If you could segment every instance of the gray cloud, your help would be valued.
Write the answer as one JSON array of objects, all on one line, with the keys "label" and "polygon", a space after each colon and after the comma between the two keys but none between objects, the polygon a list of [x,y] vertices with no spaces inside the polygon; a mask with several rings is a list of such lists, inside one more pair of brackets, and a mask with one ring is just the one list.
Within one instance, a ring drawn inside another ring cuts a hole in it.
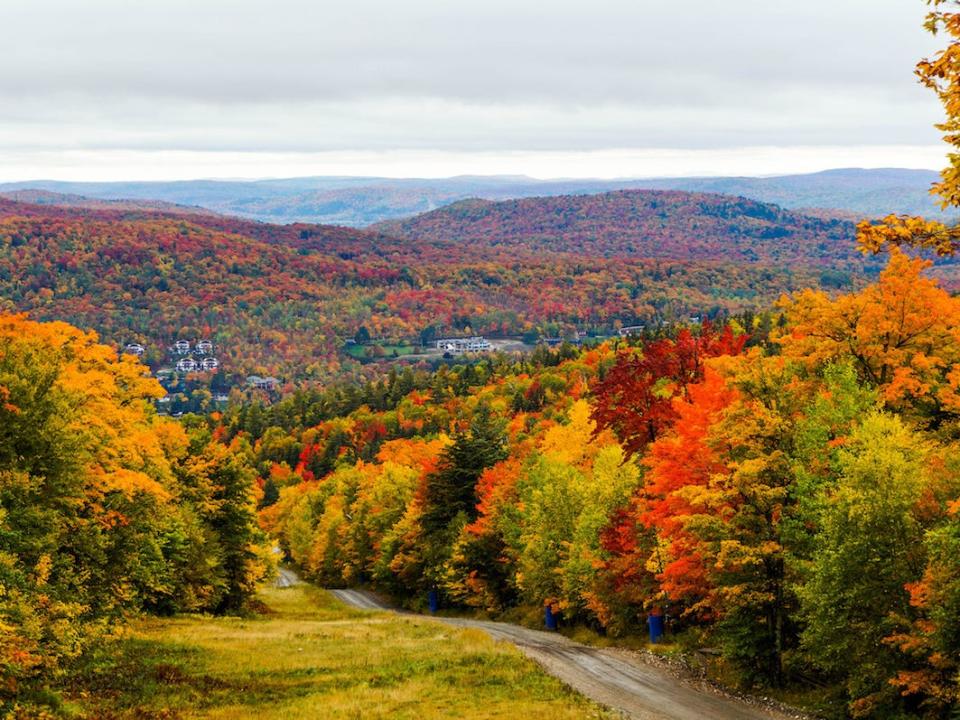
[{"label": "gray cloud", "polygon": [[455,151],[582,150],[629,147],[715,148],[766,145],[932,144],[938,139],[931,125],[941,116],[936,101],[914,83],[912,64],[937,46],[920,27],[925,8],[921,0],[688,0],[580,0],[403,0],[271,0],[21,0],[0,5],[0,148],[19,150],[190,150],[306,152],[344,150],[434,149]]}]

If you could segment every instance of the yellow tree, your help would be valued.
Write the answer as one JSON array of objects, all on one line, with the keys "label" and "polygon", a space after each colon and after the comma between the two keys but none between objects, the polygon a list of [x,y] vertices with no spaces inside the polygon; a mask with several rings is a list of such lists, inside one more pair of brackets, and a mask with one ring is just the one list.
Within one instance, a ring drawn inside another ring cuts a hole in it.
[{"label": "yellow tree", "polygon": [[[948,39],[947,46],[931,58],[921,60],[917,65],[916,72],[922,84],[935,92],[944,107],[946,118],[935,126],[944,133],[944,139],[953,150],[948,155],[949,164],[941,173],[941,180],[932,187],[931,192],[940,196],[943,208],[960,206],[960,14],[954,11],[960,6],[959,0],[926,0],[931,9],[924,24],[931,34],[944,34]],[[858,242],[864,252],[877,253],[887,247],[908,246],[931,250],[942,256],[953,256],[960,245],[960,225],[951,225],[916,217],[889,215],[879,222],[863,221],[858,226]]]},{"label": "yellow tree", "polygon": [[253,474],[244,449],[211,442],[210,432],[159,417],[151,404],[163,391],[141,363],[99,343],[96,335],[62,323],[37,323],[20,316],[0,316],[0,704],[24,682],[49,680],[65,659],[78,655],[102,626],[136,610],[237,609],[248,597],[263,565],[254,555]]},{"label": "yellow tree", "polygon": [[186,448],[183,431],[157,417],[147,402],[161,393],[158,383],[145,377],[143,366],[98,343],[96,336],[63,323],[35,323],[22,316],[0,316],[0,696],[36,673],[50,675],[62,660],[81,651],[96,622],[169,590],[172,580],[164,564],[162,533],[172,512],[171,499],[175,492],[170,456]]}]

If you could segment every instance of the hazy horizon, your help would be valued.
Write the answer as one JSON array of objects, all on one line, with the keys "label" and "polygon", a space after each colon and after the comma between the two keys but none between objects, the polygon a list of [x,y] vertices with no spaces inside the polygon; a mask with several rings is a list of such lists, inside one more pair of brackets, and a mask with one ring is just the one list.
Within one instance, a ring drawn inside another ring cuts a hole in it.
[{"label": "hazy horizon", "polygon": [[[349,166],[339,165],[324,172],[296,171],[299,166],[291,166],[291,172],[259,175],[230,175],[138,172],[136,168],[103,173],[66,172],[43,176],[16,176],[0,166],[0,185],[19,185],[28,183],[129,183],[210,181],[215,182],[261,182],[318,178],[338,178],[362,180],[437,180],[463,178],[521,178],[539,182],[566,181],[628,181],[682,178],[720,178],[724,177],[769,178],[796,175],[804,175],[843,170],[897,170],[938,171],[943,167],[945,155],[938,146],[928,148],[897,148],[898,152],[877,156],[876,162],[842,163],[843,158],[857,155],[853,153],[838,153],[839,164],[831,164],[824,159],[835,155],[810,153],[807,158],[792,157],[793,162],[780,165],[774,162],[764,171],[759,170],[763,163],[750,164],[750,156],[735,158],[733,162],[717,166],[715,170],[702,169],[697,160],[684,157],[672,164],[690,169],[669,172],[669,162],[659,166],[664,169],[660,172],[625,174],[594,172],[558,174],[524,172],[520,167],[500,172],[493,167],[475,172],[457,170],[471,163],[433,165],[441,169],[414,174],[419,166],[404,164],[365,165],[381,172],[349,172]],[[552,168],[563,161],[555,158],[549,164]],[[571,160],[573,170],[585,165]],[[895,162],[884,163],[887,156]]]}]

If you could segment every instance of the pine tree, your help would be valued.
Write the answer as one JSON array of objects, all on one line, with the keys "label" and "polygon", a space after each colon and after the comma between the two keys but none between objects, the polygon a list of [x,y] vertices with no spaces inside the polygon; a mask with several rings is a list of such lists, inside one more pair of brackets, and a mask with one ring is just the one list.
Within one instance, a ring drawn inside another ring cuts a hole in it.
[{"label": "pine tree", "polygon": [[480,404],[467,431],[457,433],[452,444],[442,454],[437,471],[428,480],[426,488],[426,508],[423,519],[424,530],[429,534],[443,529],[461,512],[471,521],[477,517],[476,484],[483,470],[506,458],[507,453],[506,442],[502,422],[495,419],[488,404]]}]

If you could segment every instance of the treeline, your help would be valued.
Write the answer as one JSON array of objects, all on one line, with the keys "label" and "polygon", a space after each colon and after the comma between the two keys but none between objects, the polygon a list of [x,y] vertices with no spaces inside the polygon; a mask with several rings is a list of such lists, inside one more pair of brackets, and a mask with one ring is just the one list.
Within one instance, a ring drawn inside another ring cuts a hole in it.
[{"label": "treeline", "polygon": [[96,336],[63,323],[39,323],[11,315],[0,316],[0,716],[29,717],[56,706],[57,696],[51,689],[88,650],[107,637],[131,614],[199,611],[223,613],[240,611],[270,564],[255,514],[257,495],[251,449],[241,438],[228,446],[214,439],[211,424],[198,418],[181,424],[156,416],[151,402],[163,392],[139,362],[97,342]]},{"label": "treeline", "polygon": [[[505,366],[476,374],[469,392],[456,391],[466,367],[416,379],[404,397],[395,378],[393,397],[378,410],[365,404],[311,425],[307,414],[249,437],[263,478],[275,488],[260,518],[307,575],[326,584],[369,583],[422,606],[434,590],[444,603],[499,613],[549,605],[566,619],[614,635],[643,633],[649,614],[665,614],[673,637],[691,646],[719,648],[721,671],[748,686],[805,688],[827,716],[948,718],[957,710],[960,637],[960,302],[923,275],[924,264],[895,250],[878,283],[842,296],[806,291],[783,303],[769,341],[746,342],[757,321],[681,331],[616,350],[608,344],[580,351],[554,365]],[[248,416],[225,417],[224,437],[247,437]]]}]

